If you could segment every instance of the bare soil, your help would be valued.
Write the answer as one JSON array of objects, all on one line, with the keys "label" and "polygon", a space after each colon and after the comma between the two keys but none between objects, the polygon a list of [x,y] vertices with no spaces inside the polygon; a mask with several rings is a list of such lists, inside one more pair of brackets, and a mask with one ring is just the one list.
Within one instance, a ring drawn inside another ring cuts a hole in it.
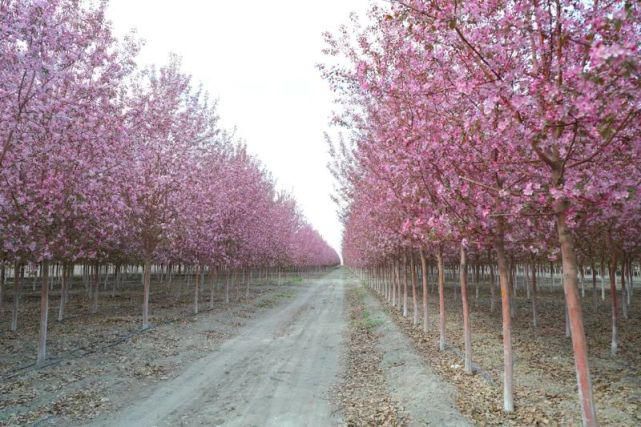
[{"label": "bare soil", "polygon": [[[417,351],[439,376],[457,388],[457,405],[463,414],[482,425],[581,425],[580,412],[576,389],[576,377],[570,337],[565,337],[563,295],[561,288],[543,287],[538,296],[539,327],[533,328],[531,320],[531,305],[521,288],[516,298],[516,315],[513,320],[513,332],[515,396],[515,413],[505,414],[502,410],[502,377],[503,369],[500,300],[496,302],[495,312],[490,312],[490,297],[487,283],[482,284],[479,299],[474,298],[474,285],[470,282],[471,320],[475,374],[470,376],[463,373],[463,336],[460,292],[455,299],[453,291],[454,282],[449,282],[446,291],[446,323],[447,351],[438,352],[438,295],[432,287],[429,296],[430,330],[426,333],[412,325],[411,298],[408,318],[404,318],[399,310],[391,308],[382,298],[378,298],[399,327],[404,331]],[[641,303],[638,295],[633,295],[629,320],[620,319],[619,330],[620,337],[619,352],[615,357],[610,355],[610,341],[611,315],[608,291],[604,302],[598,296],[596,312],[592,307],[591,290],[587,291],[583,301],[584,319],[590,356],[589,360],[598,419],[602,425],[632,426],[641,425]]]},{"label": "bare soil", "polygon": [[[37,299],[28,295],[23,300],[18,333],[3,332],[0,336],[0,363],[2,379],[0,386],[0,425],[52,425],[84,424],[104,414],[109,418],[113,412],[140,399],[151,391],[179,376],[193,364],[220,348],[222,344],[246,329],[250,322],[276,310],[310,288],[296,276],[279,283],[262,280],[251,285],[248,299],[244,298],[245,287],[230,290],[231,302],[225,305],[222,287],[216,290],[213,310],[208,310],[208,291],[201,301],[201,314],[193,316],[192,296],[188,284],[173,284],[177,288],[170,291],[157,284],[152,292],[152,329],[142,332],[140,328],[139,284],[124,290],[112,298],[109,291],[100,296],[100,313],[91,316],[86,312],[88,303],[82,295],[73,295],[68,319],[61,323],[51,320],[48,366],[38,370],[33,367],[37,326]],[[174,292],[184,287],[182,294]]]},{"label": "bare soil", "polygon": [[355,278],[348,278],[348,306],[349,324],[347,336],[347,347],[343,380],[336,395],[347,425],[353,426],[374,425],[407,425],[411,426],[432,425],[466,426],[470,423],[455,407],[455,389],[437,376],[414,349],[407,338],[382,306],[380,302],[359,285]]}]

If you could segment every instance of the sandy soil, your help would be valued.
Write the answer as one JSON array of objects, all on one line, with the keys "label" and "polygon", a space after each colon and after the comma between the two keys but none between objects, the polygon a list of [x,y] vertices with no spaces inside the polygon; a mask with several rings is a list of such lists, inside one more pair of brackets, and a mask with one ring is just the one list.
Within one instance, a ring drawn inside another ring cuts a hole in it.
[{"label": "sandy soil", "polygon": [[146,391],[144,396],[134,395],[129,400],[134,403],[113,414],[106,415],[96,421],[94,425],[130,425],[143,426],[166,425],[297,425],[320,425],[337,424],[341,421],[334,417],[328,401],[328,391],[336,381],[342,336],[344,282],[339,278],[341,273],[335,272],[308,285],[287,305],[249,322],[236,337],[229,340],[205,357],[193,363],[181,374]]},{"label": "sandy soil", "polygon": [[[102,415],[111,413],[144,397],[161,384],[179,376],[194,363],[211,354],[225,342],[245,330],[249,323],[286,305],[300,293],[308,289],[309,283],[301,281],[299,277],[291,277],[278,284],[272,281],[254,283],[250,288],[250,298],[233,299],[225,305],[220,288],[217,292],[213,310],[193,316],[188,288],[184,298],[176,302],[172,296],[154,295],[153,318],[155,329],[129,336],[130,331],[136,330],[140,333],[138,307],[117,304],[123,299],[103,298],[100,314],[92,316],[77,316],[54,326],[50,344],[54,352],[50,366],[40,369],[25,369],[0,380],[0,425],[54,425],[85,424]],[[17,334],[0,335],[0,365],[8,367],[28,363],[33,354],[31,331],[35,322],[25,310],[23,317],[25,327]],[[70,351],[56,351],[64,347],[69,347]]]}]

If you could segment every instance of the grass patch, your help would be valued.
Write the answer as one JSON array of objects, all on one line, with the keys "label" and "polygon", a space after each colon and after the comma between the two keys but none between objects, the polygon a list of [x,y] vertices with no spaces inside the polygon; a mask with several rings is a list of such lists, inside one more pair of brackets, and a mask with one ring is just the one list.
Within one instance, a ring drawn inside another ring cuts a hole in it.
[{"label": "grass patch", "polygon": [[359,322],[359,326],[364,328],[369,331],[371,331],[379,326],[383,324],[383,320],[380,316],[372,315],[368,310],[364,309],[362,312],[362,317]]},{"label": "grass patch", "polygon": [[362,328],[370,332],[379,326],[383,324],[383,320],[380,315],[377,315],[377,313],[372,313],[365,308],[364,307],[363,303],[366,293],[363,287],[359,287],[354,290],[354,295],[358,302],[357,310],[361,314],[355,319],[357,327]]}]

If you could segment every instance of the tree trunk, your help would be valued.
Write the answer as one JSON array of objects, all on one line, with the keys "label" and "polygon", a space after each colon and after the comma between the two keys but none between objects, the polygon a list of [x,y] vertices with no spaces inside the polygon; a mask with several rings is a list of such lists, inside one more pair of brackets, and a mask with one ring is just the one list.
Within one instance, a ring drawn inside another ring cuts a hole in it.
[{"label": "tree trunk", "polygon": [[245,299],[248,300],[249,300],[249,288],[252,277],[252,270],[250,269],[247,275],[245,286]]},{"label": "tree trunk", "polygon": [[465,349],[464,368],[465,373],[472,374],[472,354],[471,333],[471,329],[469,315],[468,288],[467,290],[467,276],[468,272],[466,251],[462,243],[460,249],[460,279],[461,295],[463,314],[464,342]]},{"label": "tree trunk", "polygon": [[605,283],[604,285],[605,280],[604,275],[605,277],[605,263],[603,257],[601,258],[600,267],[600,276],[601,294],[601,298],[603,302],[605,299]]},{"label": "tree trunk", "polygon": [[69,268],[69,264],[63,264],[63,267],[61,281],[60,298],[58,314],[58,319],[57,317],[58,322],[62,322],[64,318],[64,313],[66,298]]},{"label": "tree trunk", "polygon": [[17,331],[18,320],[19,304],[22,291],[22,287],[24,275],[23,267],[20,263],[15,263],[14,268],[14,291],[13,306],[11,322],[10,329],[13,333]]},{"label": "tree trunk", "polygon": [[611,315],[612,323],[611,350],[611,355],[616,355],[618,348],[618,302],[616,284],[616,270],[617,262],[615,253],[613,252],[609,268],[610,287],[611,295],[611,307],[612,311]]},{"label": "tree trunk", "polygon": [[625,254],[621,263],[621,287],[622,291],[621,300],[622,314],[624,319],[628,320],[628,309],[627,298],[626,277],[626,271]]},{"label": "tree trunk", "polygon": [[444,299],[445,297],[444,293],[445,277],[444,265],[442,253],[442,249],[439,247],[437,254],[438,276],[439,302],[439,350],[444,352],[446,343],[445,316],[445,303]]},{"label": "tree trunk", "polygon": [[213,267],[210,267],[210,293],[209,304],[209,308],[211,311],[214,307],[215,282],[216,280],[216,272]]},{"label": "tree trunk", "polygon": [[4,315],[4,292],[6,281],[6,270],[4,262],[0,263],[0,315]]},{"label": "tree trunk", "polygon": [[198,265],[196,268],[195,280],[194,291],[194,304],[193,308],[194,314],[198,314],[199,310],[199,305],[198,307],[199,299],[199,291],[201,280],[201,276],[202,266]]},{"label": "tree trunk", "polygon": [[508,290],[510,297],[510,314],[511,318],[514,318],[516,314],[516,306],[515,302],[516,294],[514,284],[514,269],[513,265],[514,265],[513,261],[510,261],[508,267]]},{"label": "tree trunk", "polygon": [[593,310],[596,315],[597,307],[597,289],[595,265],[594,259],[592,259],[591,261],[591,265],[592,287],[592,302]]},{"label": "tree trunk", "polygon": [[531,298],[532,314],[532,318],[533,328],[537,328],[538,324],[537,313],[537,291],[536,268],[536,264],[532,261],[531,280]]},{"label": "tree trunk", "polygon": [[416,286],[417,288],[417,275],[414,254],[412,254],[410,259],[411,275],[412,292],[413,308],[413,326],[417,326],[418,322],[418,310],[417,291]]},{"label": "tree trunk", "polygon": [[94,272],[91,287],[92,285],[92,301],[91,306],[90,313],[93,314],[97,313],[98,309],[98,305],[99,283],[99,264],[96,262],[94,265]]},{"label": "tree trunk", "polygon": [[490,260],[489,270],[490,268],[490,294],[491,292],[490,299],[491,297],[490,304],[490,313],[494,313],[495,309],[496,295],[496,285],[495,281],[496,281],[494,269],[494,265],[493,265]]},{"label": "tree trunk", "polygon": [[475,308],[478,303],[479,297],[479,291],[480,271],[480,267],[478,262],[478,258],[477,257],[477,261],[474,266],[474,274],[475,294]]},{"label": "tree trunk", "polygon": [[426,332],[428,331],[428,280],[427,273],[428,275],[427,265],[427,261],[423,249],[420,250],[421,266],[422,292],[423,314],[423,331]]},{"label": "tree trunk", "polygon": [[41,293],[40,300],[40,323],[39,334],[38,351],[36,363],[37,366],[41,366],[46,361],[47,353],[46,349],[48,322],[48,298],[49,288],[48,284],[49,272],[49,265],[48,261],[43,261],[41,265],[42,273]]},{"label": "tree trunk", "polygon": [[[509,412],[514,412],[513,391],[513,355],[512,351],[511,326],[510,293],[509,288],[508,267],[505,252],[502,231],[501,229],[496,240],[495,248],[497,255],[497,260],[501,293],[502,311],[502,324],[503,340],[504,362],[504,387],[503,391],[504,399],[504,411]],[[503,225],[499,224],[500,228]]]},{"label": "tree trunk", "polygon": [[143,268],[143,324],[142,326],[143,330],[150,328],[149,317],[149,301],[150,293],[151,271],[151,261],[150,257],[145,257]]},{"label": "tree trunk", "polygon": [[231,279],[231,273],[229,273],[226,278],[225,285],[225,303],[228,304],[229,304],[230,300],[229,299],[229,283]]},{"label": "tree trunk", "polygon": [[589,370],[587,345],[584,330],[582,310],[577,285],[577,265],[573,238],[566,224],[567,205],[561,201],[557,201],[555,208],[557,224],[557,229],[561,251],[564,279],[563,285],[565,293],[572,338],[579,396],[582,412],[583,426],[597,426],[596,412],[593,401],[591,379]]},{"label": "tree trunk", "polygon": [[403,280],[402,279],[403,285],[403,296],[402,309],[403,317],[407,317],[408,313],[407,307],[408,305],[408,291],[407,289],[408,285],[407,262],[407,258],[404,254],[403,261],[401,269]]}]

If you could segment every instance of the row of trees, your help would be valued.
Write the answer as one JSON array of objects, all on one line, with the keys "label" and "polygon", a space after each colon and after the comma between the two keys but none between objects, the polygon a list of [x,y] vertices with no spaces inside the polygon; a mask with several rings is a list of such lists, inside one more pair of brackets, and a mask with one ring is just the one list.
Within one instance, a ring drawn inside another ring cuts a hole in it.
[{"label": "row of trees", "polygon": [[[144,272],[143,327],[148,327],[148,306],[152,264],[192,265],[199,269],[240,269],[285,266],[306,267],[338,264],[338,256],[302,218],[292,197],[277,192],[272,178],[235,138],[219,126],[215,102],[180,69],[180,61],[173,56],[166,66],[141,68],[134,62],[141,44],[132,38],[117,39],[104,15],[108,3],[70,0],[4,0],[0,2],[0,234],[0,263],[14,265],[13,271],[20,272],[23,264],[40,264],[42,283],[46,284],[52,264],[66,265],[69,272],[74,264],[92,264],[97,274],[100,264],[142,264]],[[41,286],[41,324],[38,362],[45,360],[49,285]],[[20,274],[14,274],[14,306],[19,298]]]},{"label": "row of trees", "polygon": [[343,107],[334,120],[349,129],[349,142],[334,143],[332,169],[339,181],[338,196],[345,225],[343,254],[346,264],[378,270],[400,260],[402,252],[420,253],[423,267],[432,255],[436,260],[441,284],[446,263],[460,263],[466,349],[466,369],[471,372],[471,349],[466,260],[470,256],[496,263],[501,292],[504,356],[504,410],[513,411],[512,372],[510,258],[520,265],[560,263],[574,353],[583,424],[596,425],[581,303],[577,283],[580,265],[609,265],[612,306],[612,350],[616,353],[618,310],[615,273],[620,262],[625,273],[640,254],[641,175],[641,4],[631,1],[513,0],[479,1],[394,0],[387,6],[373,6],[369,14],[371,23],[364,27],[355,22],[335,35],[327,34],[327,53],[341,61],[330,60],[321,68]]}]

